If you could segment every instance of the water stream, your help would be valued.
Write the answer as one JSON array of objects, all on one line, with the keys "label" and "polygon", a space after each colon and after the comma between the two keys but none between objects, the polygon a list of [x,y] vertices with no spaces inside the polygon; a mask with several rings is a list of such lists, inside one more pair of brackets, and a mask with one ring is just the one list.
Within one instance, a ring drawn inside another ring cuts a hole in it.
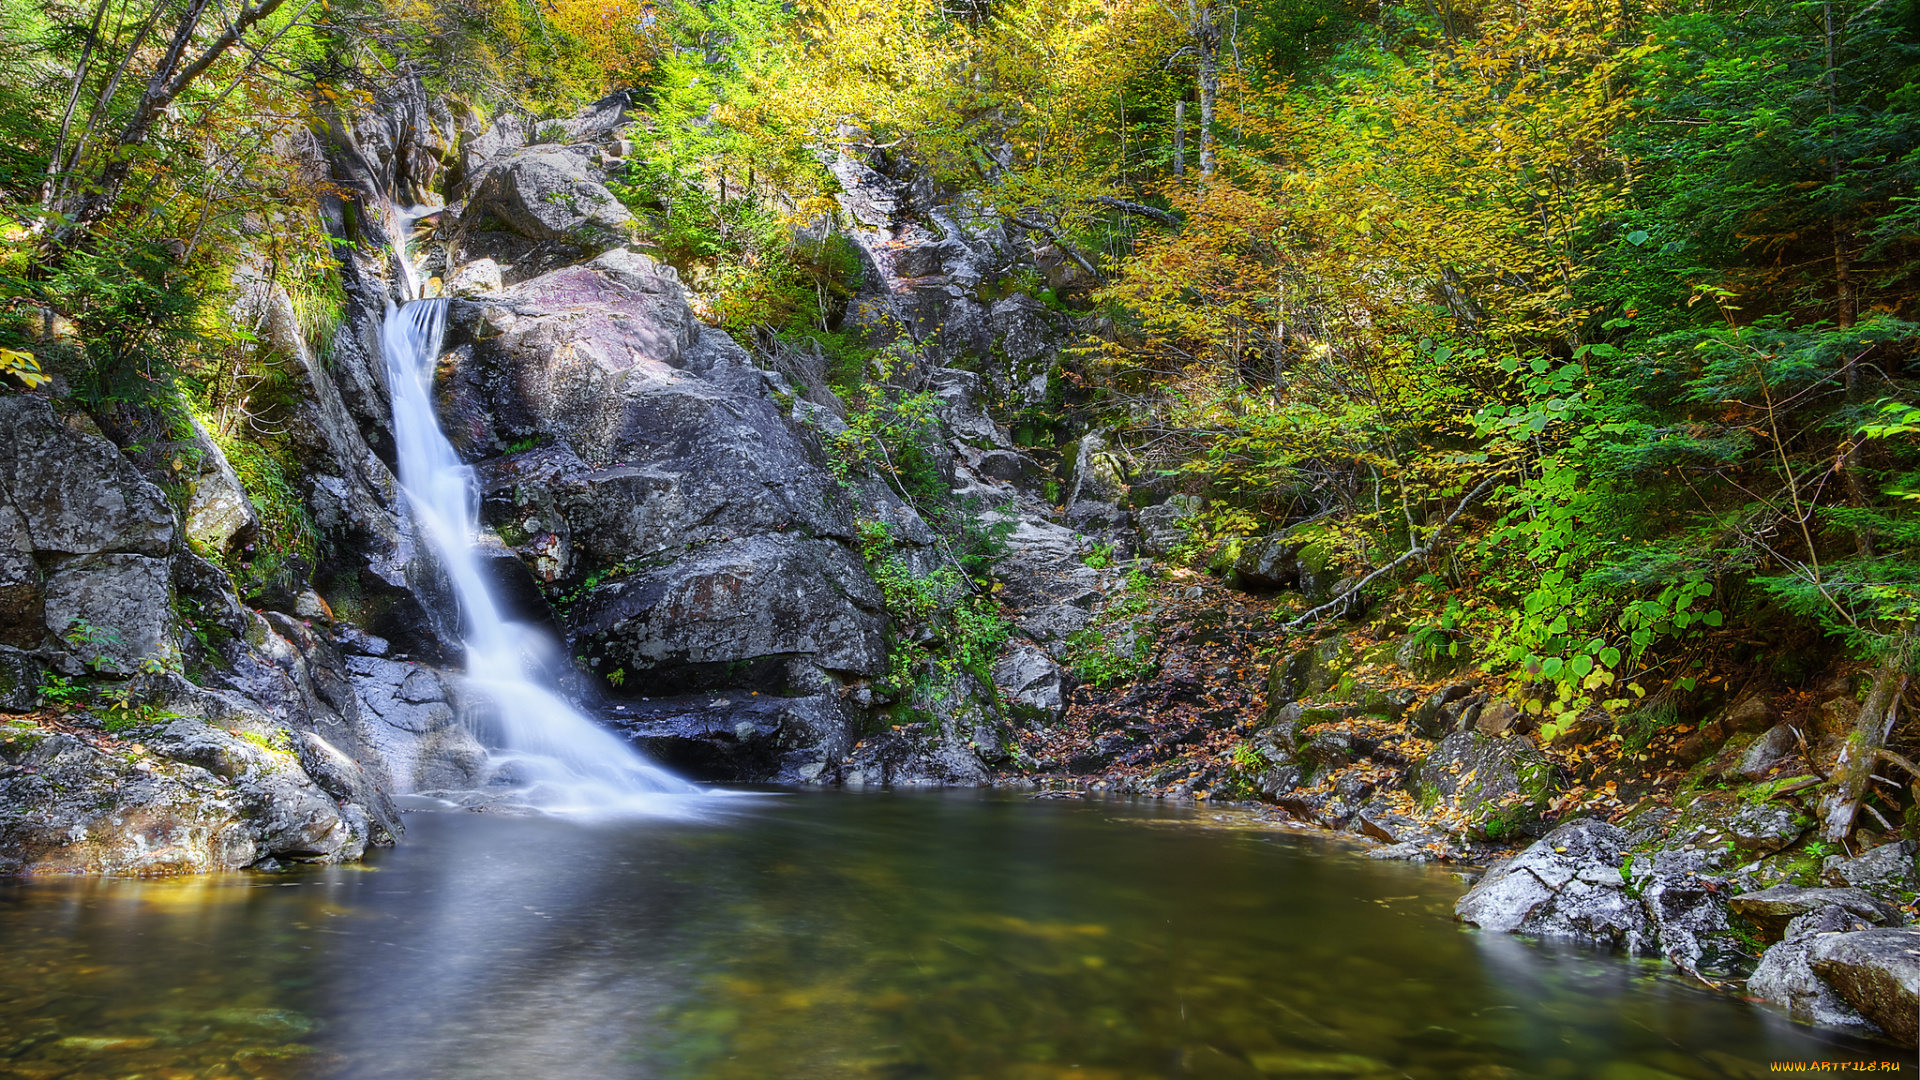
[{"label": "water stream", "polygon": [[[540,667],[558,660],[555,644],[534,628],[505,620],[481,573],[472,547],[478,528],[478,500],[473,477],[442,432],[432,404],[434,369],[441,352],[447,306],[445,298],[424,298],[389,306],[380,332],[391,394],[399,480],[416,526],[437,553],[451,581],[460,612],[469,682],[493,704],[492,758],[488,797],[561,813],[625,812],[684,812],[685,796],[700,790],[651,763],[625,741],[579,713],[539,677]],[[397,215],[396,251],[405,252],[413,216]],[[407,294],[417,297],[421,288],[409,259],[401,258]]]},{"label": "water stream", "polygon": [[0,881],[0,1078],[221,1077],[364,1080],[527,1080],[531,1078],[722,1080],[1100,1080],[1320,1078],[1360,1080],[1760,1080],[1774,1061],[1897,1062],[1912,1077],[1912,1052],[1823,1035],[1735,998],[1709,993],[1662,965],[1462,929],[1450,917],[1463,883],[1446,869],[1377,862],[1314,836],[1208,828],[1212,813],[1143,803],[1042,801],[978,792],[879,794],[812,793],[719,801],[699,820],[629,818],[592,824],[550,815],[411,814],[407,844],[374,853],[369,864],[167,881],[77,879]]}]

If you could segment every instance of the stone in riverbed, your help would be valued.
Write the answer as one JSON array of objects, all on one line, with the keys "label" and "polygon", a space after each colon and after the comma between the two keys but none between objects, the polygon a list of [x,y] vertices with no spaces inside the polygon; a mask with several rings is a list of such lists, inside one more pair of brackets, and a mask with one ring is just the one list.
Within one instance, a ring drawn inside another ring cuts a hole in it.
[{"label": "stone in riverbed", "polygon": [[1911,1047],[1920,1031],[1920,928],[1879,928],[1818,938],[1810,953],[1808,965],[1857,1010],[1885,1030],[1898,1043]]},{"label": "stone in riverbed", "polygon": [[1638,953],[1650,939],[1646,913],[1627,891],[1620,869],[1627,844],[1626,832],[1615,825],[1580,819],[1560,826],[1516,857],[1497,863],[1455,906],[1456,917],[1487,930],[1569,938],[1590,944],[1615,946]]},{"label": "stone in riverbed", "polygon": [[1829,885],[1854,887],[1867,892],[1877,899],[1890,903],[1904,902],[1920,890],[1920,878],[1916,877],[1915,853],[1920,847],[1915,841],[1907,840],[1880,846],[1852,859],[1841,856],[1830,856],[1823,863],[1822,877]]},{"label": "stone in riverbed", "polygon": [[1728,904],[1734,912],[1746,918],[1770,935],[1782,934],[1791,920],[1830,906],[1841,908],[1875,924],[1898,926],[1905,921],[1898,909],[1877,900],[1863,890],[1852,888],[1806,888],[1790,885],[1781,885],[1733,897]]},{"label": "stone in riverbed", "polygon": [[1869,929],[1868,921],[1840,906],[1828,905],[1794,918],[1787,926],[1783,939],[1766,950],[1747,983],[1748,995],[1783,1007],[1795,1020],[1872,1034],[1876,1028],[1813,969],[1810,962],[1816,947],[1830,936]]}]

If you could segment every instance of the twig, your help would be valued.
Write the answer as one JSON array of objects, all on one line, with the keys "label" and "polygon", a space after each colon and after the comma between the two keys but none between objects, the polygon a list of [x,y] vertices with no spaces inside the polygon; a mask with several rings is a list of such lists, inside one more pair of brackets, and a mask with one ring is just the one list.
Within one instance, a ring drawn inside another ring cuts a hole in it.
[{"label": "twig", "polygon": [[1353,596],[1374,580],[1412,559],[1430,554],[1440,538],[1470,504],[1482,495],[1500,476],[1496,474],[1487,478],[1465,496],[1452,513],[1437,527],[1424,544],[1414,546],[1391,562],[1379,567],[1334,599],[1303,613],[1283,627],[1285,632],[1295,632],[1322,613],[1349,604]]},{"label": "twig", "polygon": [[1798,725],[1788,728],[1795,736],[1800,750],[1808,766],[1819,778],[1820,783],[1830,782],[1830,776],[1822,770],[1811,754],[1808,744]]}]

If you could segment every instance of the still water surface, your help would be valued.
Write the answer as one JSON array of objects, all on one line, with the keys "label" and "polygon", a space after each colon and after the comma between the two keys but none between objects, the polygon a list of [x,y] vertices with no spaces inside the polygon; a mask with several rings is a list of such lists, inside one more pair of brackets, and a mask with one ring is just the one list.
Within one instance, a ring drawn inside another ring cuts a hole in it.
[{"label": "still water surface", "polygon": [[1207,816],[1143,804],[1041,801],[976,794],[814,794],[727,799],[709,819],[598,825],[456,813],[410,815],[407,843],[360,866],[174,881],[34,880],[0,886],[0,1078],[606,1078],[983,1078],[1085,1080],[1211,1077],[1707,1080],[1766,1076],[1769,1061],[1868,1061],[1907,1056],[1798,1029],[1762,1010],[1686,987],[1651,965],[1546,948],[1456,928],[1449,911],[1463,884],[1447,870],[1374,862],[1306,836],[1193,827]]}]

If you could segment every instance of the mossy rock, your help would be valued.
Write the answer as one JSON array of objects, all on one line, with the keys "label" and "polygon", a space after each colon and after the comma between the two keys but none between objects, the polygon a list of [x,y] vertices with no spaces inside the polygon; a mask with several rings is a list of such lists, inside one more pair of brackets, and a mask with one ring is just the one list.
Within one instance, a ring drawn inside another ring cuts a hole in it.
[{"label": "mossy rock", "polygon": [[1447,735],[1430,755],[1409,772],[1409,782],[1418,804],[1428,810],[1454,810],[1465,816],[1469,830],[1484,839],[1506,839],[1534,832],[1559,786],[1557,771],[1551,760],[1525,737],[1494,738],[1470,730]]}]

